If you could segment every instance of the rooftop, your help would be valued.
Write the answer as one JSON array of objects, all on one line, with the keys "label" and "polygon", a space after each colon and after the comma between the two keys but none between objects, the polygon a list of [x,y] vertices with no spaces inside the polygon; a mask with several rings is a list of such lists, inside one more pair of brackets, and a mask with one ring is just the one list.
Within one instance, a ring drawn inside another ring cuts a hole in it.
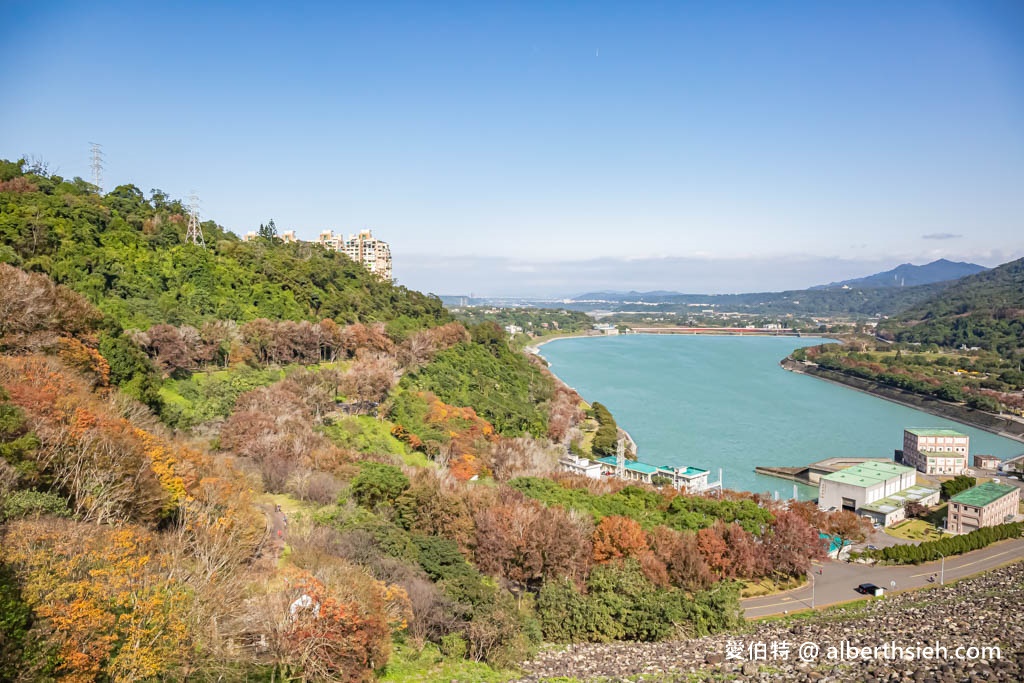
[{"label": "rooftop", "polygon": [[947,437],[967,437],[967,435],[950,429],[923,429],[911,428],[904,431],[919,436],[936,437],[940,436]]},{"label": "rooftop", "polygon": [[[642,462],[626,460],[624,464],[626,469],[649,475],[657,474],[659,468]],[[615,456],[608,456],[598,459],[598,462],[614,467],[618,465]]]},{"label": "rooftop", "polygon": [[889,514],[904,506],[907,501],[919,501],[937,493],[939,489],[934,489],[922,486],[913,486],[892,495],[869,504],[862,505],[859,509],[867,510],[884,514]]},{"label": "rooftop", "polygon": [[852,484],[860,486],[871,486],[915,470],[894,463],[866,462],[821,477],[821,479],[841,483]]},{"label": "rooftop", "polygon": [[667,473],[670,475],[676,475],[690,478],[708,473],[708,470],[697,468],[690,466],[679,467],[663,466],[659,466],[658,469]]},{"label": "rooftop", "polygon": [[1017,488],[1011,485],[992,482],[987,482],[962,492],[952,497],[949,501],[976,507],[983,507],[1013,492]]}]

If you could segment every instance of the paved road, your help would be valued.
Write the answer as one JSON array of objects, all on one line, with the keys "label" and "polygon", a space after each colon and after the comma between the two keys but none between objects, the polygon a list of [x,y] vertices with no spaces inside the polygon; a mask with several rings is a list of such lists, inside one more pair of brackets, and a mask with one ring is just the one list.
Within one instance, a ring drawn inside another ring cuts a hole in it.
[{"label": "paved road", "polygon": [[[812,591],[815,608],[865,597],[855,591],[856,585],[871,582],[891,592],[890,581],[896,581],[896,592],[931,585],[927,577],[940,574],[940,562],[915,565],[881,567],[828,560],[814,566],[813,589],[810,583],[800,588],[773,595],[744,599],[741,603],[748,618],[756,618],[809,609],[812,605]],[[945,560],[944,576],[946,581],[961,578],[1011,562],[1024,559],[1024,538],[998,542],[991,546]]]}]

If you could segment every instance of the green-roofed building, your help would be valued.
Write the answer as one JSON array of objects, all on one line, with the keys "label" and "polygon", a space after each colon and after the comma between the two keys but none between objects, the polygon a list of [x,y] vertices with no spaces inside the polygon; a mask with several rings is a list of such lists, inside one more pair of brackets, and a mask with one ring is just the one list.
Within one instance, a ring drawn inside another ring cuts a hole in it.
[{"label": "green-roofed building", "polygon": [[904,430],[903,462],[923,473],[935,475],[956,475],[965,473],[968,467],[969,444],[970,440],[968,435],[949,429],[932,429],[910,428]]},{"label": "green-roofed building", "polygon": [[819,483],[819,508],[826,510],[847,510],[869,517],[884,527],[904,519],[904,506],[907,501],[913,500],[927,506],[937,503],[939,499],[939,490],[916,485],[916,470],[891,462],[867,461],[821,477]]},{"label": "green-roofed building", "polygon": [[703,469],[687,466],[681,467],[656,466],[638,461],[624,460],[622,473],[620,475],[616,456],[608,456],[596,460],[605,476],[620,476],[624,479],[652,484],[655,477],[662,477],[670,482],[676,488],[691,493],[698,493],[720,485],[720,482],[716,484],[709,484],[708,480],[709,472]]},{"label": "green-roofed building", "polygon": [[987,482],[957,494],[950,499],[947,511],[946,529],[955,533],[967,533],[983,527],[999,525],[1011,520],[1019,513],[1020,489],[1012,485],[993,482]]}]

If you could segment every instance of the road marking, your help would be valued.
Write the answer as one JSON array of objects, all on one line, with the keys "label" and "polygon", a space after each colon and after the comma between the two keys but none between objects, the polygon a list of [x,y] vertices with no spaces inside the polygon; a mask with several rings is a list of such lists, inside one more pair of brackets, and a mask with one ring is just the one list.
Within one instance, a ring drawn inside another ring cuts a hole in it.
[{"label": "road marking", "polygon": [[[987,561],[1014,551],[1004,551],[1004,552],[993,555],[960,565],[951,567],[951,571],[953,571],[967,567],[978,563]],[[927,572],[913,575],[909,578],[914,578],[936,574],[937,572]]]},{"label": "road marking", "polygon": [[794,600],[789,597],[789,602],[784,602],[776,603],[754,607],[745,608],[745,611],[764,609],[768,608],[773,607],[788,605]]}]

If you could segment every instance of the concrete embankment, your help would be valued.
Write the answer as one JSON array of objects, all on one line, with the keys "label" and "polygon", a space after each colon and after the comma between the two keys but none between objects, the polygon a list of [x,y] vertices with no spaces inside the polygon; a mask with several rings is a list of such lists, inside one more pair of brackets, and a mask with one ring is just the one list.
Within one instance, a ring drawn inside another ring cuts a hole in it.
[{"label": "concrete embankment", "polygon": [[817,366],[807,365],[787,357],[780,364],[784,369],[843,385],[896,403],[969,425],[1024,444],[1024,424],[1011,418],[994,414],[911,392]]},{"label": "concrete embankment", "polygon": [[758,474],[779,478],[807,485],[812,485],[807,475],[808,471],[808,467],[784,467],[762,466],[756,466],[754,471]]}]

